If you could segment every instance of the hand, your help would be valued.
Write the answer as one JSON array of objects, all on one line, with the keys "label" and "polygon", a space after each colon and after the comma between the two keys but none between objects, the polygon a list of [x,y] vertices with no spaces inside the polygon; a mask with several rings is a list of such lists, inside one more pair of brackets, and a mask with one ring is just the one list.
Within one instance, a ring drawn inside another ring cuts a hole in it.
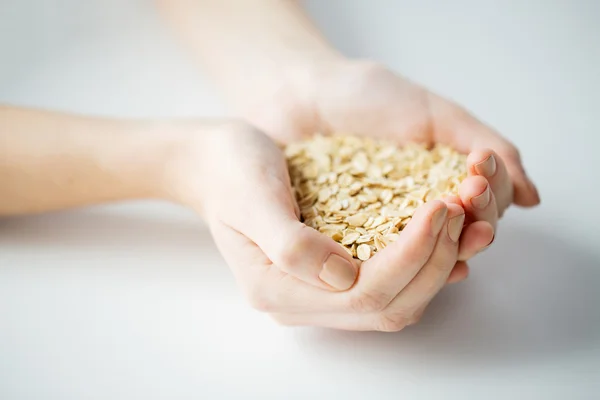
[{"label": "hand", "polygon": [[[377,64],[347,60],[331,46],[296,1],[256,0],[252,2],[237,0],[224,0],[217,2],[190,2],[185,0],[161,1],[163,13],[220,89],[227,102],[252,123],[280,142],[312,135],[316,132],[331,133],[349,133],[381,137],[402,143],[410,140],[447,143],[468,155],[469,177],[460,188],[459,197],[445,200],[466,210],[468,225],[462,234],[455,268],[447,280],[451,282],[465,278],[468,272],[465,261],[492,242],[496,222],[511,203],[530,207],[540,202],[537,191],[525,174],[518,153],[514,146],[477,120],[460,107],[397,75]],[[395,266],[400,274],[402,265],[400,261]],[[248,38],[252,42],[240,41],[240,37]]]},{"label": "hand", "polygon": [[[497,220],[512,203],[523,206],[534,206],[540,201],[534,185],[525,173],[518,151],[512,144],[457,105],[436,95],[379,65],[368,62],[339,61],[310,67],[310,73],[298,74],[302,79],[292,79],[246,113],[251,121],[280,141],[285,142],[318,133],[349,133],[376,137],[403,143],[410,141],[447,144],[468,155],[469,176],[460,187],[460,199],[452,199],[466,209],[468,225],[461,241],[459,260],[465,261],[489,245],[493,239]],[[457,264],[461,276],[466,276],[466,264]]]},{"label": "hand", "polygon": [[[202,133],[191,132],[173,156],[171,178],[172,186],[169,190],[173,199],[192,207],[204,216],[210,227],[218,247],[245,288],[255,287],[272,274],[279,276],[288,276],[324,290],[347,290],[355,281],[358,273],[357,266],[350,255],[329,237],[299,222],[299,210],[292,191],[286,162],[282,152],[271,139],[261,132],[245,124],[237,122],[225,122],[202,128]],[[266,275],[254,274],[246,275],[266,260],[274,265],[263,270]]]},{"label": "hand", "polygon": [[218,248],[230,266],[239,285],[255,308],[269,313],[282,324],[319,326],[343,329],[396,331],[418,320],[423,309],[447,281],[458,256],[458,242],[465,216],[462,208],[457,204],[434,201],[421,206],[398,240],[361,265],[358,260],[354,260],[333,240],[300,222],[282,152],[268,137],[255,129],[239,123],[219,123],[200,134],[191,134],[181,144],[168,163],[170,185],[167,190],[173,198],[198,210],[208,222]]},{"label": "hand", "polygon": [[[221,224],[214,226],[215,237],[253,306],[260,311],[267,312],[280,324],[292,326],[314,326],[347,330],[396,332],[419,321],[426,306],[445,284],[457,259],[459,237],[464,221],[464,212],[459,206],[436,201],[422,206],[407,226],[398,240],[361,265],[359,279],[349,291],[332,292],[307,284],[286,273],[267,257],[264,252],[245,237]],[[291,262],[303,256],[303,248],[286,253]],[[232,248],[240,248],[244,251],[231,251]]]}]

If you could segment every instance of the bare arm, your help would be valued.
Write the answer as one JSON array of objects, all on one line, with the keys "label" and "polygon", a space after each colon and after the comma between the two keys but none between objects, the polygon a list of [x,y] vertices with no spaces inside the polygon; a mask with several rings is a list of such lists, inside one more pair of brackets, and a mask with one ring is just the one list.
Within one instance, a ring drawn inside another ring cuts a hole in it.
[{"label": "bare arm", "polygon": [[164,176],[161,161],[165,159],[176,137],[162,132],[161,124],[139,121],[125,121],[82,117],[68,114],[0,106],[0,215],[11,215],[42,212],[103,202],[160,196],[161,180]]},{"label": "bare arm", "polygon": [[305,14],[296,0],[158,0],[160,9],[183,42],[191,49],[193,57],[202,65],[224,93],[227,100],[239,111],[245,112],[282,89],[300,91],[312,74],[317,72],[312,68],[322,68],[341,59],[341,55],[327,43],[319,31]]}]

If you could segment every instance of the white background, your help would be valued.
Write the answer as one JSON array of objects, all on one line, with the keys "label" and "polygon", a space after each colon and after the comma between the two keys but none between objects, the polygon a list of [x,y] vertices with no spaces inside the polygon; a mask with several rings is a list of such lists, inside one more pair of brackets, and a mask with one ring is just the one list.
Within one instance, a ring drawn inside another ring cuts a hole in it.
[{"label": "white background", "polygon": [[[543,205],[533,210],[511,209],[502,221],[494,247],[474,260],[471,279],[444,291],[431,306],[421,324],[396,334],[339,332],[326,330],[282,328],[247,307],[202,223],[192,213],[169,205],[151,203],[129,204],[0,221],[0,399],[86,399],[341,398],[419,399],[442,398],[479,399],[600,399],[600,282],[599,209],[600,161],[596,158],[600,147],[600,1],[485,1],[479,0],[309,1],[308,9],[331,40],[349,55],[374,58],[444,94],[457,100],[512,139],[522,151],[527,169],[539,185]],[[141,117],[215,115],[225,112],[221,103],[157,16],[150,2],[111,0],[0,0],[0,102],[111,116]]]}]

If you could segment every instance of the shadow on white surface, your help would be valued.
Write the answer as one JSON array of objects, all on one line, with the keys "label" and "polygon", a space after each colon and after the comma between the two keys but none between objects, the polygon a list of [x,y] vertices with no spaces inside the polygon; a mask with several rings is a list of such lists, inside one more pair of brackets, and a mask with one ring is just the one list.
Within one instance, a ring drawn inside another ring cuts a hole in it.
[{"label": "shadow on white surface", "polygon": [[155,212],[151,209],[135,212],[136,210],[127,206],[122,208],[116,207],[102,207],[21,217],[12,217],[0,221],[0,243],[13,246],[50,246],[58,248],[67,246],[74,250],[79,246],[100,246],[109,249],[116,245],[141,246],[152,248],[159,244],[167,248],[174,245],[183,247],[194,245],[210,246],[211,236],[195,215],[176,212],[167,215],[162,207]]},{"label": "shadow on white surface", "polygon": [[[310,358],[339,363],[347,362],[380,368],[394,368],[401,364],[445,368],[457,362],[463,367],[478,368],[491,365],[536,363],[543,359],[581,351],[598,350],[600,345],[600,264],[598,258],[566,241],[543,232],[508,224],[503,227],[494,246],[472,262],[472,277],[463,283],[448,287],[431,304],[421,323],[396,334],[351,332],[307,328],[293,329],[291,333],[301,353]],[[190,291],[210,291],[224,299],[237,293],[227,268],[214,267],[218,263],[224,265],[208,232],[193,215],[185,213],[171,215],[149,211],[141,213],[114,213],[87,211],[6,220],[0,226],[0,246],[12,251],[0,253],[0,264],[6,274],[13,266],[16,272],[24,267],[61,270],[68,269],[86,282],[94,270],[112,282],[128,277],[145,277],[162,286],[169,280],[180,293],[183,285]]]},{"label": "shadow on white surface", "polygon": [[159,282],[164,278],[171,278],[176,282],[202,285],[207,282],[226,285],[231,283],[231,277],[216,249],[209,230],[196,215],[184,209],[164,207],[137,206],[111,206],[17,218],[11,218],[0,221],[0,267],[6,272],[12,268],[16,271],[24,268],[36,270],[43,269],[61,271],[68,269],[78,277],[84,279],[93,272],[110,277],[116,281],[124,278],[120,271],[130,271],[125,276],[146,276]]},{"label": "shadow on white surface", "polygon": [[492,365],[536,363],[547,357],[560,357],[572,352],[598,350],[600,346],[600,262],[593,255],[571,246],[569,243],[542,232],[531,231],[517,226],[504,226],[493,248],[472,261],[472,276],[467,281],[447,288],[433,301],[420,323],[399,333],[375,333],[345,332],[316,329],[301,329],[297,332],[299,345],[309,352],[334,352],[336,357],[357,359],[369,364],[392,368],[399,363],[420,361],[413,365],[443,366],[447,363],[467,367],[479,368]]}]

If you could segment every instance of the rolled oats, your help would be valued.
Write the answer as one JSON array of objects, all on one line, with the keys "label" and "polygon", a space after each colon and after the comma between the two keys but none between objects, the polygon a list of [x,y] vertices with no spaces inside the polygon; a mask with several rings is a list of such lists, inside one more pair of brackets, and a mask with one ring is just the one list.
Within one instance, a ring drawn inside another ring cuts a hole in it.
[{"label": "rolled oats", "polygon": [[438,144],[431,147],[416,143],[398,146],[390,142],[368,138],[341,135],[329,136],[318,135],[308,140],[290,144],[285,148],[285,152],[295,196],[301,211],[302,221],[307,225],[329,236],[354,257],[364,261],[399,238],[403,229],[409,222],[417,208],[426,202],[448,195],[457,194],[459,185],[467,175],[466,156],[445,145]]},{"label": "rolled oats", "polygon": [[371,256],[371,247],[367,244],[362,243],[358,246],[356,251],[357,255],[357,256],[360,260],[364,261],[368,260]]}]

